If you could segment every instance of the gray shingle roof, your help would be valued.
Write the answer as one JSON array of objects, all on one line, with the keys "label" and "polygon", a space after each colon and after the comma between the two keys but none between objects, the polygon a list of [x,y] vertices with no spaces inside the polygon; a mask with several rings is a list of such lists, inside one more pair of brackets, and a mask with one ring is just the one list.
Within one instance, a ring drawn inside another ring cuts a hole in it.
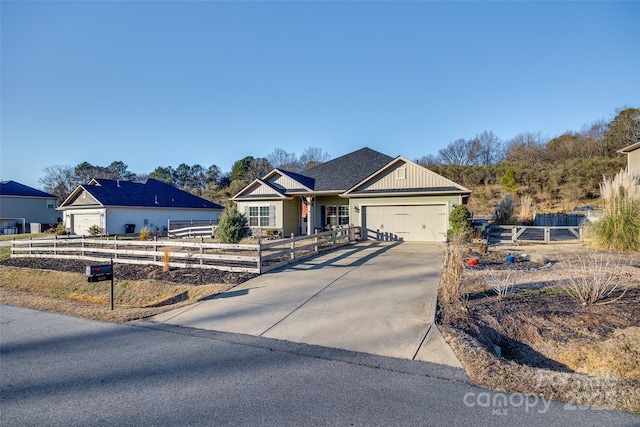
[{"label": "gray shingle roof", "polygon": [[312,168],[303,171],[304,176],[313,180],[314,184],[311,188],[315,191],[345,191],[357,184],[374,173],[393,160],[393,158],[366,147],[361,149],[329,161]]},{"label": "gray shingle roof", "polygon": [[87,185],[81,186],[104,206],[148,207],[165,208],[218,209],[222,211],[223,207],[207,200],[184,191],[158,180],[149,178],[143,182],[122,181],[99,179],[94,180],[100,185]]},{"label": "gray shingle roof", "polygon": [[52,199],[57,199],[57,196],[53,195],[37,189],[19,183],[14,181],[9,180],[0,182],[0,195],[5,196],[28,197],[39,197]]}]

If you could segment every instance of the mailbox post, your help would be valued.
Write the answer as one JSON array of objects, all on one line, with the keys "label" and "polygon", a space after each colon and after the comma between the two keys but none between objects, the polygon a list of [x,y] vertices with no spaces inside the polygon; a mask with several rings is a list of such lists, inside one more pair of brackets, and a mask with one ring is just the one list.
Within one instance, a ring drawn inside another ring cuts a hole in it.
[{"label": "mailbox post", "polygon": [[88,282],[96,282],[101,281],[110,280],[110,310],[114,310],[114,291],[113,268],[113,259],[111,259],[110,264],[105,264],[91,265],[86,267],[86,274]]}]

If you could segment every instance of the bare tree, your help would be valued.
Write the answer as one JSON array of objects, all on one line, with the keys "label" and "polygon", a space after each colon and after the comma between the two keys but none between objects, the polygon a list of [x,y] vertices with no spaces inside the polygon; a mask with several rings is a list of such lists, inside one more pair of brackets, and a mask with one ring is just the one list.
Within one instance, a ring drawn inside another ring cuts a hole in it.
[{"label": "bare tree", "polygon": [[264,158],[253,158],[249,164],[246,178],[248,182],[252,181],[257,178],[261,178],[270,172],[273,168],[269,161]]},{"label": "bare tree", "polygon": [[491,131],[486,131],[486,130],[475,136],[475,137],[479,151],[477,163],[480,165],[486,166],[498,163],[504,158],[504,150],[502,141]]},{"label": "bare tree", "polygon": [[78,183],[73,166],[63,165],[46,166],[43,170],[44,175],[37,180],[45,191],[58,197],[59,201],[62,201],[68,197],[78,184]]},{"label": "bare tree", "polygon": [[300,157],[299,161],[302,166],[302,169],[308,169],[330,160],[331,156],[320,148],[314,147],[309,147],[305,149]]},{"label": "bare tree", "polygon": [[480,150],[479,141],[475,139],[467,140],[461,138],[449,143],[446,148],[438,150],[438,159],[442,164],[468,166],[478,164]]},{"label": "bare tree", "polygon": [[521,133],[505,143],[505,160],[511,162],[520,162],[530,164],[541,162],[545,160],[545,155],[544,150],[547,142],[540,132],[529,132]]},{"label": "bare tree", "polygon": [[428,168],[429,167],[433,167],[440,166],[441,164],[438,158],[432,154],[428,154],[423,156],[415,162],[420,165]]},{"label": "bare tree", "polygon": [[290,153],[280,148],[276,148],[272,153],[267,156],[266,160],[274,167],[272,168],[277,168],[295,172],[300,170],[300,164],[295,153]]}]

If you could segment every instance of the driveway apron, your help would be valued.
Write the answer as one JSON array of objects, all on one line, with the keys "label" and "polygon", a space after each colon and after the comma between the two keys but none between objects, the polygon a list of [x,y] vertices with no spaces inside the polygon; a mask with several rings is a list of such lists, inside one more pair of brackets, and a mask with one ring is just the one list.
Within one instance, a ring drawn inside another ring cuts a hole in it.
[{"label": "driveway apron", "polygon": [[257,277],[211,299],[155,316],[151,321],[187,327],[252,335],[400,358],[428,361],[458,367],[462,367],[434,324],[436,300],[444,245],[409,242],[379,242],[367,241],[336,250]]}]

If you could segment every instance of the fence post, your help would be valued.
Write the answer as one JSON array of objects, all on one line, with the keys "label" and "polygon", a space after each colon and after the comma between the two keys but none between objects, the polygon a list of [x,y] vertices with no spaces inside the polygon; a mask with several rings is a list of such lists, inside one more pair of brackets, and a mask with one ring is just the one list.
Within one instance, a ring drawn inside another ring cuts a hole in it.
[{"label": "fence post", "polygon": [[83,256],[84,258],[85,253],[84,248],[85,250],[85,243],[84,234],[81,239],[81,256]]},{"label": "fence post", "polygon": [[200,243],[200,264],[202,267],[203,263],[203,258],[204,250],[203,246],[204,242],[204,238],[202,237],[201,236]]},{"label": "fence post", "polygon": [[332,239],[333,247],[335,247],[336,246],[337,232],[338,231],[334,230],[332,232]]},{"label": "fence post", "polygon": [[53,252],[54,255],[57,255],[57,235],[54,235]]},{"label": "fence post", "polygon": [[117,235],[114,235],[114,258],[116,259],[118,258],[117,245]]},{"label": "fence post", "polygon": [[295,234],[291,233],[291,253],[290,258],[293,260],[295,257],[295,244],[294,235]]},{"label": "fence post", "polygon": [[512,233],[512,239],[511,239],[513,244],[516,244],[517,242],[518,229],[517,226],[515,226],[511,229]]},{"label": "fence post", "polygon": [[29,237],[29,247],[28,245],[29,249],[28,254],[31,255],[32,255],[32,250],[31,252],[32,246],[32,237]]},{"label": "fence post", "polygon": [[318,231],[317,228],[314,232],[315,236],[314,241],[314,251],[316,254],[319,253],[319,240]]},{"label": "fence post", "polygon": [[260,274],[262,273],[262,269],[261,250],[261,239],[258,239],[257,242],[257,264],[258,274]]},{"label": "fence post", "polygon": [[545,227],[544,232],[544,239],[545,243],[550,243],[550,227]]},{"label": "fence post", "polygon": [[153,244],[154,254],[153,258],[154,262],[157,262],[157,236],[158,235],[154,236],[154,242]]}]

